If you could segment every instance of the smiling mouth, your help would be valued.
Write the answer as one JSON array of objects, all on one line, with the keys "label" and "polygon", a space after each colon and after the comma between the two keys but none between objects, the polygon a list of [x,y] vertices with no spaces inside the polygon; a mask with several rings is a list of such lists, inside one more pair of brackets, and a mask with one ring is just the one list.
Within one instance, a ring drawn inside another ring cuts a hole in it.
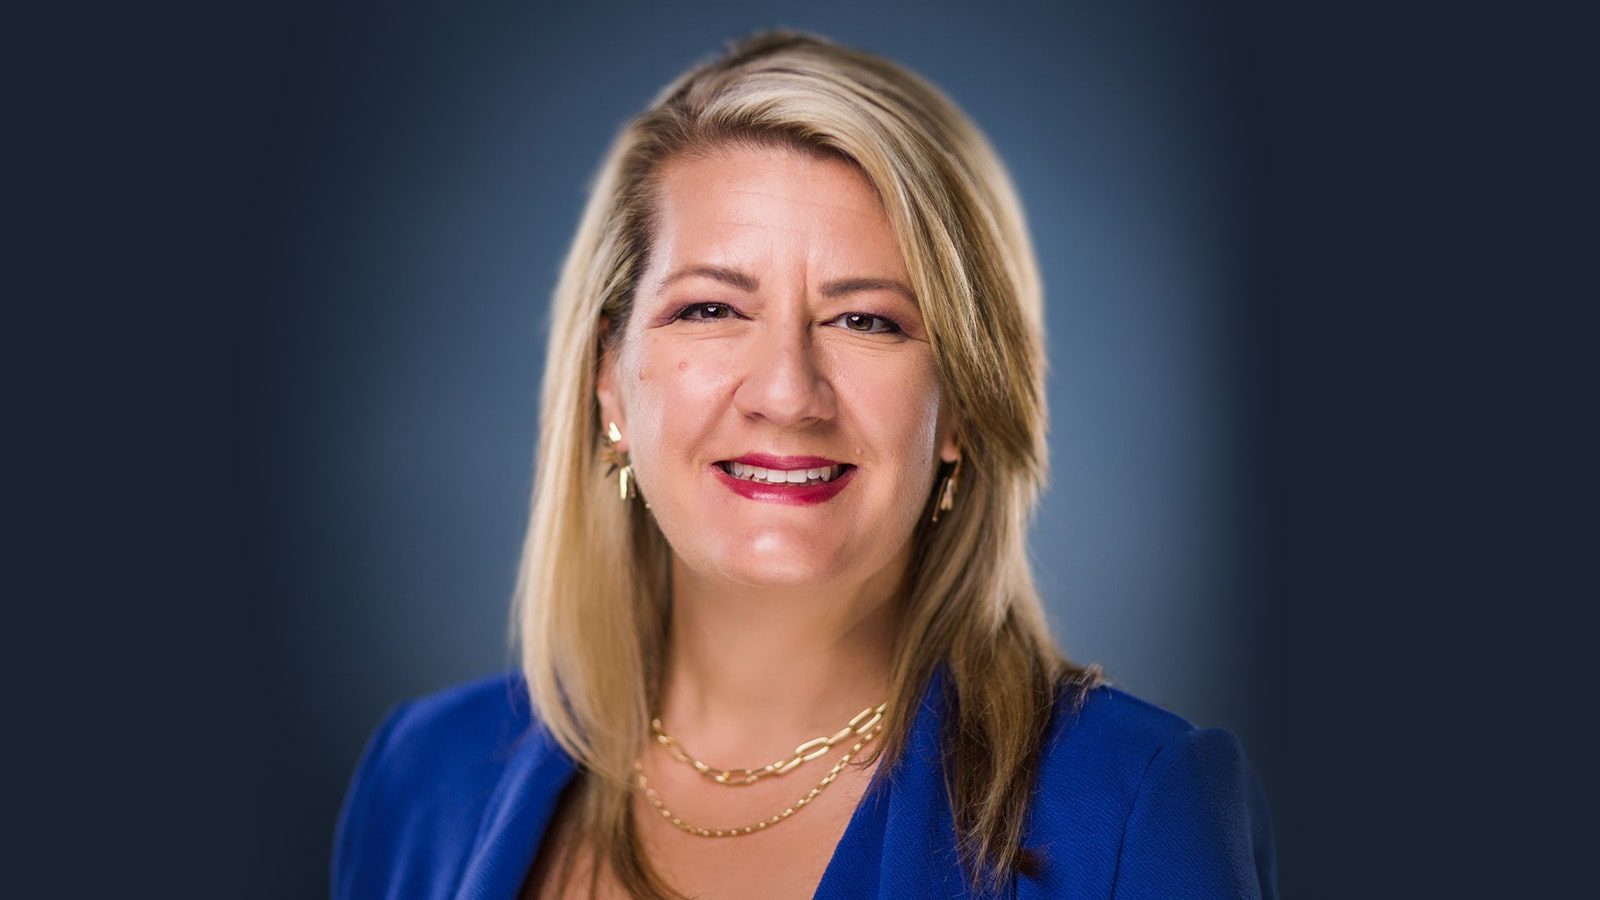
[{"label": "smiling mouth", "polygon": [[856,466],[850,464],[841,464],[825,467],[792,470],[770,469],[747,465],[732,461],[722,461],[715,464],[733,477],[762,484],[783,485],[793,485],[816,484],[831,481]]}]

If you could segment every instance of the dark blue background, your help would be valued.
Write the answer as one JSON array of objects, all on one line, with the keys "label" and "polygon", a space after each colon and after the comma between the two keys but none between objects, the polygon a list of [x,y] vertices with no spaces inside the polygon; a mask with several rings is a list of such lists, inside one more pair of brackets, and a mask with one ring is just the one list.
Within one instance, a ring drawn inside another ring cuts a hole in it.
[{"label": "dark blue background", "polygon": [[365,736],[388,703],[503,666],[506,609],[527,509],[547,299],[601,153],[622,122],[677,73],[736,34],[773,22],[810,29],[897,58],[947,90],[990,134],[1023,194],[1048,287],[1054,482],[1032,543],[1055,627],[1071,654],[1101,664],[1126,687],[1204,723],[1236,725],[1264,760],[1272,754],[1252,717],[1244,608],[1237,421],[1242,209],[1250,178],[1237,125],[1245,85],[1220,23],[1176,9],[1109,12],[1074,4],[988,9],[909,2],[888,4],[645,4],[543,13],[418,6],[375,18],[369,9],[310,14],[294,29],[270,156],[273,190],[265,205],[284,228],[285,271],[256,334],[262,410],[274,427],[252,441],[271,479],[264,538],[282,641],[301,661],[282,695],[307,726],[291,748],[309,781],[293,798],[302,828],[280,850],[288,860],[322,862],[329,806]]},{"label": "dark blue background", "polygon": [[13,680],[29,728],[19,730],[32,871],[53,894],[313,896],[323,893],[334,812],[360,745],[388,703],[505,666],[506,606],[527,506],[547,298],[591,175],[616,128],[666,80],[731,36],[768,24],[805,27],[905,62],[954,96],[994,140],[1021,189],[1047,281],[1055,475],[1032,544],[1061,642],[1139,694],[1241,735],[1273,802],[1287,897],[1535,895],[1559,882],[1557,859],[1585,851],[1552,799],[1585,746],[1541,686],[1577,679],[1582,589],[1555,566],[1563,552],[1586,549],[1558,465],[1594,405],[1568,353],[1533,338],[1584,295],[1558,268],[1563,254],[1593,251],[1593,230],[1549,226],[1584,208],[1559,170],[1579,153],[1578,58],[1538,16],[1345,5],[1287,13],[1274,4],[956,4],[773,4],[326,4],[65,11],[12,32],[28,45],[14,143],[30,156],[14,170],[26,211],[15,257],[29,267],[12,320],[31,463],[16,487],[34,540],[23,555]]}]

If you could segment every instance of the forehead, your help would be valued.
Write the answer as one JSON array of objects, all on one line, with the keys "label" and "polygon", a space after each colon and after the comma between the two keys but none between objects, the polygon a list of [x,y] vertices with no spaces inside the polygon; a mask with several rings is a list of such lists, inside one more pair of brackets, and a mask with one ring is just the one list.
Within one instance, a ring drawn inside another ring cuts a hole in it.
[{"label": "forehead", "polygon": [[661,170],[657,207],[658,243],[663,262],[701,260],[754,262],[770,253],[792,251],[904,273],[892,226],[870,181],[855,165],[843,159],[821,157],[790,148],[735,146],[668,161]]}]

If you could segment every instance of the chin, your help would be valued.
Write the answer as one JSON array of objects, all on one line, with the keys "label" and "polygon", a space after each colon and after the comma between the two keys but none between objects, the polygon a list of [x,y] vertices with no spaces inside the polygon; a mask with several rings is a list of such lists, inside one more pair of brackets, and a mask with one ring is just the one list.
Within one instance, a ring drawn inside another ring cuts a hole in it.
[{"label": "chin", "polygon": [[821,585],[838,577],[836,572],[797,562],[793,559],[782,562],[763,562],[757,559],[742,559],[730,565],[722,565],[723,577],[754,588],[804,588],[811,585]]},{"label": "chin", "polygon": [[768,551],[753,550],[752,545],[747,543],[727,549],[716,562],[715,569],[722,577],[751,587],[782,588],[824,584],[838,578],[841,573],[832,554],[811,550],[804,550],[789,541],[772,541]]}]

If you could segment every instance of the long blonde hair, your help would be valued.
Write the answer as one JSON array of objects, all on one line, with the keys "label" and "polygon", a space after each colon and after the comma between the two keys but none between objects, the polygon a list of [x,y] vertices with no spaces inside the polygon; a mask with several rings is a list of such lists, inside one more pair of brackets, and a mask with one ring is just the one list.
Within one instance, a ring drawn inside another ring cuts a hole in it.
[{"label": "long blonde hair", "polygon": [[865,174],[884,204],[925,318],[945,393],[960,413],[963,460],[955,509],[917,527],[891,681],[887,722],[876,750],[859,761],[865,766],[881,754],[880,778],[905,749],[911,714],[937,665],[947,663],[953,706],[944,738],[946,784],[973,889],[991,889],[1038,862],[1019,844],[1040,745],[1058,701],[1077,702],[1099,673],[1069,663],[1050,635],[1027,555],[1026,533],[1048,472],[1041,284],[1024,216],[1009,177],[985,138],[952,102],[921,78],[882,58],[801,31],[769,30],[730,43],[722,57],[695,66],[667,86],[616,138],[599,171],[554,293],[532,509],[512,610],[512,632],[535,711],[585,776],[577,826],[602,866],[641,897],[677,897],[641,849],[632,812],[632,759],[645,737],[660,675],[668,616],[670,547],[642,502],[620,503],[604,462],[595,382],[601,349],[617,338],[628,320],[637,279],[651,249],[655,182],[664,160],[733,143],[785,146],[850,160]]}]

